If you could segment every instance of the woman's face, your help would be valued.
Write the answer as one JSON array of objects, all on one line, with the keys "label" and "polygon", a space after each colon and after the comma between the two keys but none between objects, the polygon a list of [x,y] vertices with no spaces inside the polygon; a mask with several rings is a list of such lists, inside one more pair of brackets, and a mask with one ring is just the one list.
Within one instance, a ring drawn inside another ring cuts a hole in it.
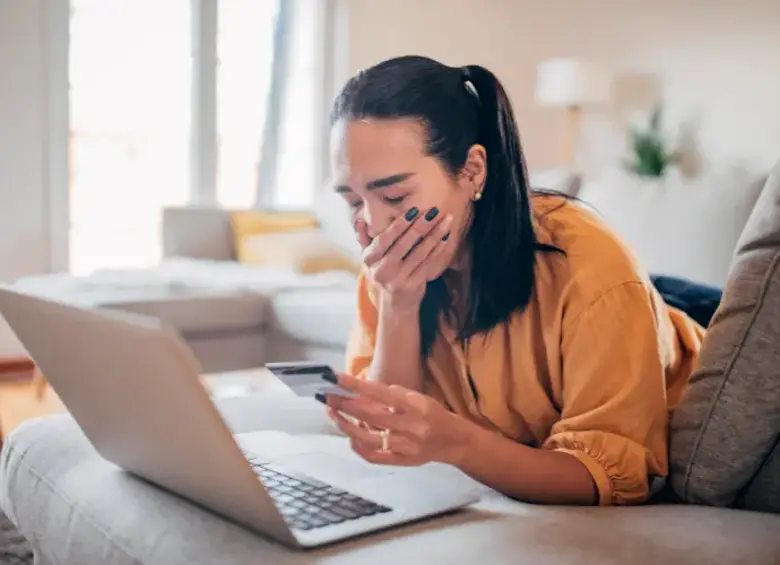
[{"label": "woman's face", "polygon": [[412,120],[362,120],[335,124],[332,133],[334,189],[342,196],[350,207],[353,227],[364,220],[370,238],[375,237],[388,228],[393,221],[415,206],[422,215],[435,206],[441,214],[449,214],[454,218],[450,232],[455,241],[462,241],[469,224],[473,196],[483,188],[486,171],[485,151],[480,145],[473,146],[461,173],[454,178],[439,160],[425,153],[425,131],[421,124]]}]

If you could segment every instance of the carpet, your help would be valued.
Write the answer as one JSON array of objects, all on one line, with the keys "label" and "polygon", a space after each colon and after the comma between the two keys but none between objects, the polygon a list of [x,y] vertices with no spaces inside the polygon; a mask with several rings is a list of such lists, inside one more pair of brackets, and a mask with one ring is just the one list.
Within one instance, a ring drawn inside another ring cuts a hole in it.
[{"label": "carpet", "polygon": [[0,565],[33,565],[33,553],[29,544],[26,539],[22,536],[6,516],[0,513]]}]

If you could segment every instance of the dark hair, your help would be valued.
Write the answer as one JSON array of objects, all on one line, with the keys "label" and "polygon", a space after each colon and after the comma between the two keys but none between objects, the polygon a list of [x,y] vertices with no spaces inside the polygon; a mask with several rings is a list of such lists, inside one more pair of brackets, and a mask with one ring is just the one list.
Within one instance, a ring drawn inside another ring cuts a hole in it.
[{"label": "dark hair", "polygon": [[[489,330],[508,319],[514,312],[524,310],[532,297],[536,251],[557,251],[557,248],[538,243],[533,225],[528,177],[517,126],[508,96],[496,76],[479,64],[455,68],[422,56],[406,56],[388,60],[362,71],[349,80],[335,101],[331,114],[331,126],[339,121],[369,118],[419,120],[427,130],[426,153],[439,159],[451,174],[458,175],[465,163],[468,151],[475,143],[484,146],[487,156],[487,176],[482,198],[475,204],[472,222],[467,235],[471,249],[466,317],[460,321],[459,336],[463,340]],[[440,312],[448,313],[449,298],[443,278],[428,283],[420,312],[421,344],[422,354],[427,356],[436,337]]]}]

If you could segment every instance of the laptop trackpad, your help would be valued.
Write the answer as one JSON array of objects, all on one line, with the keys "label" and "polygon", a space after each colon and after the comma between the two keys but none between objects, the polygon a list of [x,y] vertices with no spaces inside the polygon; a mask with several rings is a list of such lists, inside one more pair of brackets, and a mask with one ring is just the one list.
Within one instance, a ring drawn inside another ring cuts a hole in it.
[{"label": "laptop trackpad", "polygon": [[334,436],[321,436],[294,435],[275,431],[260,431],[236,436],[243,448],[254,455],[259,460],[265,462],[273,462],[324,482],[341,485],[348,485],[352,482],[379,479],[386,479],[396,473],[398,468],[369,464],[352,453],[345,438]]},{"label": "laptop trackpad", "polygon": [[395,470],[391,467],[378,466],[343,456],[322,452],[310,452],[300,454],[283,456],[274,461],[280,465],[310,476],[328,484],[343,486],[381,479],[385,480],[395,474]]}]

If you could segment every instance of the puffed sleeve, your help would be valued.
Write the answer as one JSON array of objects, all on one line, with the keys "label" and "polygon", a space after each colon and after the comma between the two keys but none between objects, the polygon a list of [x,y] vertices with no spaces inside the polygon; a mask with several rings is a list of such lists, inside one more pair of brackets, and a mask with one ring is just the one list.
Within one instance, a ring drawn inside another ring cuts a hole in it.
[{"label": "puffed sleeve", "polygon": [[542,447],[568,453],[578,458],[593,476],[601,505],[642,503],[649,497],[649,475],[665,475],[667,471],[667,412],[664,358],[668,341],[663,334],[667,329],[656,315],[649,289],[640,281],[632,281],[617,285],[604,292],[570,322],[564,322],[562,337],[562,392],[561,419],[552,426],[551,434]]}]

